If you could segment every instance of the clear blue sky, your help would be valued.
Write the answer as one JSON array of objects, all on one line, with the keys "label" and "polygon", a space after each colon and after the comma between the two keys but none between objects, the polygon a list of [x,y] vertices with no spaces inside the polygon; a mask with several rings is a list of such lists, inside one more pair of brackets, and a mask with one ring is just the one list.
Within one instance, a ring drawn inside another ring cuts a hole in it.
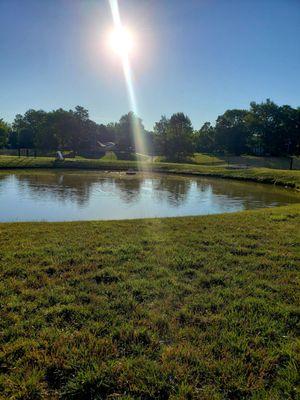
[{"label": "clear blue sky", "polygon": [[[280,104],[300,105],[300,0],[119,0],[120,9],[123,23],[134,31],[138,42],[132,60],[139,113],[148,129],[162,116],[181,110],[189,115],[195,128],[199,128],[205,120],[214,122],[217,116],[229,108],[245,108],[253,100],[258,102],[270,98]],[[113,24],[107,0],[0,0],[0,116],[11,123],[16,113],[23,113],[30,108],[50,110],[60,107],[68,109],[79,104],[89,109],[91,118],[98,122],[116,121],[123,114],[129,111],[126,89],[119,60],[108,52],[105,40],[107,33]]]}]

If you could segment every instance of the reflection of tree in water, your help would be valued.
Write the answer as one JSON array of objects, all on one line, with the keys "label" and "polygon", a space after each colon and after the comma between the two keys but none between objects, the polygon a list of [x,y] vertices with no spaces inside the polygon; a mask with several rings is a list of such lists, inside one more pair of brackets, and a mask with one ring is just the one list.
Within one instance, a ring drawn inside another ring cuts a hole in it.
[{"label": "reflection of tree in water", "polygon": [[177,176],[163,175],[156,175],[152,176],[147,174],[144,176],[124,176],[114,179],[114,183],[119,190],[122,200],[127,203],[131,203],[136,200],[137,200],[142,190],[145,191],[149,190],[152,196],[153,196],[160,201],[166,201],[171,205],[178,206],[184,202],[191,185],[191,179]]},{"label": "reflection of tree in water", "polygon": [[19,190],[29,191],[31,196],[37,196],[37,198],[45,194],[56,199],[63,201],[70,201],[75,202],[82,207],[88,202],[92,192],[100,191],[102,195],[112,196],[116,188],[119,192],[121,198],[124,202],[129,203],[133,202],[138,198],[143,182],[141,178],[137,176],[133,177],[124,175],[118,176],[118,174],[93,173],[86,171],[84,173],[68,172],[54,172],[44,173],[16,174],[15,177],[18,183]]},{"label": "reflection of tree in water", "polygon": [[197,180],[195,181],[198,192],[202,193],[206,195],[211,194],[212,192],[212,187],[211,183],[208,182],[204,180]]},{"label": "reflection of tree in water", "polygon": [[11,179],[11,175],[9,174],[4,174],[0,173],[0,190],[1,190],[6,182],[10,179]]},{"label": "reflection of tree in water", "polygon": [[181,177],[179,176],[164,175],[153,178],[153,195],[161,201],[167,201],[170,205],[174,206],[178,206],[184,203],[187,198],[189,191],[191,187],[192,181],[190,178]]},{"label": "reflection of tree in water", "polygon": [[6,190],[6,186],[11,180],[16,182],[21,195],[29,195],[37,199],[46,198],[75,203],[82,207],[88,203],[92,194],[96,196],[109,198],[118,197],[126,204],[137,202],[140,196],[147,203],[149,198],[149,207],[151,207],[151,198],[157,203],[163,202],[175,207],[181,206],[188,199],[190,194],[201,201],[218,205],[220,210],[232,205],[240,204],[244,209],[298,202],[298,198],[291,193],[282,189],[266,185],[209,178],[199,178],[153,174],[142,176],[138,175],[128,176],[123,173],[85,172],[70,171],[32,172],[21,171],[19,172],[0,174],[0,193]]},{"label": "reflection of tree in water", "polygon": [[87,173],[83,174],[56,172],[43,173],[18,174],[14,174],[20,190],[27,191],[29,190],[31,196],[35,196],[38,198],[42,195],[46,194],[46,195],[62,201],[71,201],[76,203],[81,206],[85,205],[88,201],[94,185],[101,182],[101,177],[99,177],[95,174],[91,174]]},{"label": "reflection of tree in water", "polygon": [[141,190],[143,183],[143,178],[139,177],[138,175],[136,176],[124,176],[123,174],[123,176],[112,178],[113,183],[115,186],[119,191],[121,199],[126,203],[132,203],[132,202],[137,200],[141,191]]},{"label": "reflection of tree in water", "polygon": [[209,193],[215,197],[215,203],[219,197],[220,205],[223,205],[225,200],[233,202],[237,201],[241,203],[242,202],[244,208],[249,209],[264,206],[293,203],[298,201],[296,196],[291,193],[280,188],[272,187],[271,185],[267,186],[263,184],[237,181],[223,179],[211,178],[206,181],[206,178],[201,179],[197,179],[197,188],[199,191]]},{"label": "reflection of tree in water", "polygon": [[5,182],[12,178],[16,180],[19,191],[27,192],[33,197],[39,198],[42,196],[47,196],[62,201],[68,201],[75,202],[82,207],[88,202],[92,192],[101,192],[102,195],[106,196],[114,195],[117,190],[120,197],[124,202],[129,204],[138,200],[142,189],[146,190],[149,189],[153,197],[157,200],[162,201],[166,201],[173,206],[178,206],[185,201],[192,182],[189,178],[168,175],[140,176],[139,174],[134,176],[128,176],[123,173],[119,174],[117,173],[87,172],[62,171],[48,172],[39,171],[37,172],[19,172],[11,174],[0,175],[0,186],[2,181]]}]

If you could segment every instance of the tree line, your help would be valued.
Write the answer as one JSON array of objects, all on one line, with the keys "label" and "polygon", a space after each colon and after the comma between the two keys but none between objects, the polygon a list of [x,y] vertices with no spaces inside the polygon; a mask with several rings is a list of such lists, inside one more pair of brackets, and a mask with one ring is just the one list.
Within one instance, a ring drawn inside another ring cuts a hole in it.
[{"label": "tree line", "polygon": [[72,150],[75,154],[97,152],[101,151],[99,142],[114,142],[118,151],[129,154],[139,150],[136,143],[136,134],[141,137],[149,154],[161,155],[170,160],[184,160],[195,152],[217,153],[238,155],[243,154],[270,155],[274,156],[291,155],[300,155],[300,108],[294,108],[287,105],[279,106],[272,101],[268,99],[264,102],[260,103],[251,102],[249,109],[234,109],[228,110],[217,118],[215,125],[207,122],[198,130],[194,129],[188,116],[180,112],[174,114],[169,118],[162,116],[160,120],[156,122],[152,131],[146,130],[141,119],[131,112],[122,116],[119,121],[106,124],[98,124],[90,119],[88,110],[78,105],[74,110],[57,109],[49,112],[30,109],[23,115],[17,114],[11,125],[0,119],[0,148],[6,148],[15,149],[19,148],[36,149],[43,151],[66,150]]},{"label": "tree line", "polygon": [[249,110],[237,109],[228,110],[222,115],[217,118],[215,126],[212,126],[209,122],[205,123],[198,132],[197,139],[197,148],[199,151],[214,152],[225,152],[238,155],[243,154],[272,155],[272,156],[293,155],[300,153],[300,108],[293,108],[288,105],[279,106],[269,99],[259,104],[251,101]]}]

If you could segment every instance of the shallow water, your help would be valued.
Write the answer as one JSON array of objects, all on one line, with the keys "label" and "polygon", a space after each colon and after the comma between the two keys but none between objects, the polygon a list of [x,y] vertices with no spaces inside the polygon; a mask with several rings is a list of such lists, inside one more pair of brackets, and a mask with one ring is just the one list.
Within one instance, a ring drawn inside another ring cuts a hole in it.
[{"label": "shallow water", "polygon": [[211,178],[196,177],[149,173],[130,176],[122,172],[82,171],[34,171],[1,171],[0,176],[0,221],[56,221],[120,219],[154,217],[166,217],[190,215],[203,215],[291,204],[300,201],[300,197],[290,190],[267,185]]}]

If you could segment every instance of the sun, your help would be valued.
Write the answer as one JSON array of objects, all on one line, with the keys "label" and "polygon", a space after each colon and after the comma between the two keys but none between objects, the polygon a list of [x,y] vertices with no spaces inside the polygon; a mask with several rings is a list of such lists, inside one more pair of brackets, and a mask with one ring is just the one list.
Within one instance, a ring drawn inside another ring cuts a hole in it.
[{"label": "sun", "polygon": [[127,56],[133,51],[135,43],[134,38],[131,32],[127,29],[123,27],[119,27],[117,28],[116,28],[110,33],[109,38],[109,45],[112,50],[117,54],[122,57]]}]

